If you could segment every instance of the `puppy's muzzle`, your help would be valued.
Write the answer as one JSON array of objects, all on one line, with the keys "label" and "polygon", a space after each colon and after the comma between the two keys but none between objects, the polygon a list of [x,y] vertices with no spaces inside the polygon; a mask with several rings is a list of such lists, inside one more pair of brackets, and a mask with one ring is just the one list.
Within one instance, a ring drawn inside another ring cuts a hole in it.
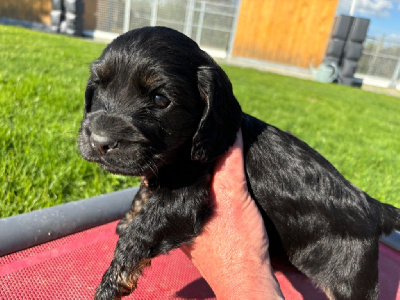
[{"label": "puppy's muzzle", "polygon": [[118,148],[119,143],[120,142],[109,137],[92,133],[90,136],[90,144],[93,150],[97,151],[99,154],[103,155],[109,152]]},{"label": "puppy's muzzle", "polygon": [[98,159],[101,157],[118,156],[119,154],[128,152],[135,148],[136,150],[139,145],[147,141],[138,128],[133,125],[131,120],[128,116],[117,114],[106,113],[102,111],[99,111],[88,114],[82,125],[80,146],[82,152],[87,159]]}]

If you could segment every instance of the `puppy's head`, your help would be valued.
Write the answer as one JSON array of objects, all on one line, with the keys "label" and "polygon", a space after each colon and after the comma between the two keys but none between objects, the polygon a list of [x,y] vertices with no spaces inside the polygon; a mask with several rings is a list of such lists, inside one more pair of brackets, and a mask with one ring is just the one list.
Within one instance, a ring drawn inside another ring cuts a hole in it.
[{"label": "puppy's head", "polygon": [[100,58],[93,62],[85,94],[85,108],[79,136],[79,148],[84,158],[97,163],[110,172],[128,175],[153,176],[161,166],[184,160],[211,161],[224,152],[233,144],[241,122],[241,109],[234,96],[230,82],[226,75],[213,59],[199,48],[196,43],[184,35],[174,30],[160,27],[149,27],[131,31],[120,36],[107,46]]}]

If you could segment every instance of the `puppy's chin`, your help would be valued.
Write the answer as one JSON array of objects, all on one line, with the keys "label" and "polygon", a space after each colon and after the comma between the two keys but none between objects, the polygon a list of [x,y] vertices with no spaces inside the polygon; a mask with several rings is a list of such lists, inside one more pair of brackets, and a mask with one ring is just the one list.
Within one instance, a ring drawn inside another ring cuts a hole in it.
[{"label": "puppy's chin", "polygon": [[156,176],[158,170],[164,163],[163,161],[156,158],[149,159],[150,154],[143,152],[139,150],[135,151],[134,160],[131,153],[120,153],[100,155],[91,149],[89,145],[85,144],[80,144],[80,151],[83,158],[88,161],[97,163],[100,167],[108,172],[115,174],[127,176],[142,176],[149,178]]},{"label": "puppy's chin", "polygon": [[146,176],[143,174],[148,172],[143,172],[142,170],[136,169],[132,169],[124,168],[112,165],[109,165],[103,162],[97,162],[100,167],[109,172],[115,174],[127,176]]},{"label": "puppy's chin", "polygon": [[[146,169],[145,164],[138,162],[136,163],[129,160],[124,161],[115,157],[108,156],[102,156],[94,154],[86,153],[82,151],[81,153],[83,158],[88,161],[97,163],[100,167],[109,172],[115,174],[127,176],[138,176],[153,177],[154,173],[158,166],[147,167]],[[130,162],[127,165],[126,162]]]}]

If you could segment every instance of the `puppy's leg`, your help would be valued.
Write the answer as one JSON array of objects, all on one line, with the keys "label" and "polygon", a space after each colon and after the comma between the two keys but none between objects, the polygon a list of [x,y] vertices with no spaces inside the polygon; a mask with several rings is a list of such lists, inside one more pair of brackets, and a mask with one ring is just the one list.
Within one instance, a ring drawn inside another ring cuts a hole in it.
[{"label": "puppy's leg", "polygon": [[116,247],[113,259],[110,266],[104,275],[101,283],[96,292],[95,299],[117,299],[132,292],[136,287],[138,278],[145,267],[150,264],[150,259],[158,255],[179,247],[184,243],[190,243],[194,237],[200,234],[201,229],[211,213],[208,189],[204,187],[197,189],[182,189],[173,191],[161,188],[156,192],[151,194],[148,201],[139,213],[128,225],[121,235]]},{"label": "puppy's leg", "polygon": [[121,219],[116,228],[116,234],[121,235],[123,231],[128,225],[136,216],[148,200],[150,192],[146,186],[143,181],[142,181],[141,185],[132,202],[131,206],[129,210],[122,219]]},{"label": "puppy's leg", "polygon": [[[365,299],[370,300],[374,300],[378,299],[379,288],[378,283],[378,270],[377,266],[371,266],[367,269],[363,271],[366,272],[362,275],[356,276],[359,278],[349,278],[349,281],[354,279],[358,282],[358,286],[351,286],[349,282],[345,282],[342,280],[337,280],[334,285],[334,287],[322,288],[322,289],[330,300],[363,300]],[[362,282],[362,284],[359,283]]]},{"label": "puppy's leg", "polygon": [[378,240],[368,241],[357,241],[353,240],[352,243],[357,244],[356,247],[348,248],[346,252],[350,253],[353,252],[353,258],[343,259],[340,266],[336,267],[334,271],[335,279],[331,284],[330,289],[331,294],[335,300],[343,299],[350,300],[362,300],[366,299],[370,300],[374,300],[378,299],[379,288],[378,287],[378,254],[379,256]]},{"label": "puppy's leg", "polygon": [[374,238],[364,240],[355,238],[337,238],[335,243],[331,242],[335,239],[330,240],[330,244],[321,243],[321,247],[315,244],[308,246],[308,250],[314,249],[304,254],[298,253],[294,264],[314,281],[326,294],[330,300],[373,300],[378,298],[378,267],[377,263],[378,257],[378,241]]}]

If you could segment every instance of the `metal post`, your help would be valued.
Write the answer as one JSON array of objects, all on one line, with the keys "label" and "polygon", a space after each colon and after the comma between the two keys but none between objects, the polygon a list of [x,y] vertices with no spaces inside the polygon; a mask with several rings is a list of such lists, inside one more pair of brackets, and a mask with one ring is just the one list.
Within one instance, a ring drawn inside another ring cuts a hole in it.
[{"label": "metal post", "polygon": [[357,2],[357,0],[352,0],[351,6],[349,14],[350,16],[354,16],[356,6]]},{"label": "metal post", "polygon": [[151,17],[150,26],[156,26],[157,20],[158,8],[159,0],[154,0],[151,13]]},{"label": "metal post", "polygon": [[129,31],[130,27],[130,23],[131,7],[131,0],[125,0],[125,10],[124,19],[123,28],[123,32],[125,32]]},{"label": "metal post", "polygon": [[396,68],[393,74],[391,81],[389,85],[389,88],[393,88],[395,89],[397,85],[397,83],[400,73],[400,58],[399,58],[397,63]]},{"label": "metal post", "polygon": [[195,6],[195,0],[188,0],[185,19],[185,24],[183,33],[188,36],[190,37],[191,35],[192,28],[193,22],[193,18]]},{"label": "metal post", "polygon": [[203,1],[201,3],[201,8],[198,22],[196,36],[196,41],[200,46],[202,31],[202,29],[204,21],[204,17],[206,9],[206,3],[207,2]]},{"label": "metal post", "polygon": [[233,49],[236,33],[238,22],[238,18],[240,10],[241,4],[241,0],[239,0],[236,7],[234,21],[233,19],[232,29],[230,34],[230,38],[227,51],[227,56],[228,58],[232,58],[232,55]]}]

